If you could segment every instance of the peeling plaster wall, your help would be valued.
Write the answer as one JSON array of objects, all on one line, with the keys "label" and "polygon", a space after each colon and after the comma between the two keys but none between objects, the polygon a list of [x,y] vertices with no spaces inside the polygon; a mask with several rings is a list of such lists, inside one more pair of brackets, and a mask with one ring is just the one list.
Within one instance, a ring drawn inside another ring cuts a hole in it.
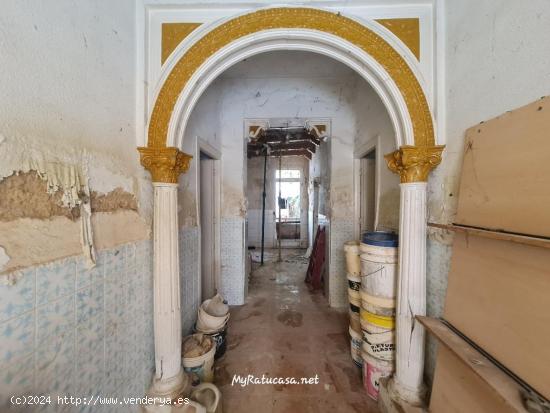
[{"label": "peeling plaster wall", "polygon": [[[465,130],[476,124],[533,101],[550,93],[550,56],[547,46],[550,42],[550,2],[543,0],[520,2],[509,0],[466,0],[458,2],[439,2],[437,7],[443,7],[445,19],[446,79],[445,87],[446,107],[446,147],[442,164],[432,173],[429,184],[429,221],[440,223],[452,223],[455,215],[461,169]],[[428,244],[427,281],[428,296],[427,309],[430,316],[440,316],[443,311],[451,251],[451,237],[441,231],[430,230]],[[435,342],[429,338],[426,374],[431,382],[435,360]],[[513,162],[514,154],[510,154],[510,160],[502,160],[503,167],[509,162]]]},{"label": "peeling plaster wall", "polygon": [[[7,396],[14,394],[91,395],[142,396],[150,382],[154,358],[152,340],[152,252],[150,243],[152,196],[149,174],[140,166],[135,143],[135,43],[135,2],[128,0],[114,2],[61,0],[54,2],[18,1],[3,2],[0,17],[0,54],[2,105],[0,115],[0,322],[0,410],[4,410]],[[96,263],[92,269],[83,254],[87,251],[92,256],[94,246]]]},{"label": "peeling plaster wall", "polygon": [[[0,85],[6,104],[0,112],[0,187],[7,188],[10,198],[3,197],[0,226],[9,227],[0,232],[0,245],[10,258],[0,272],[37,264],[80,253],[81,237],[92,237],[94,229],[104,234],[113,229],[91,227],[83,234],[75,219],[81,219],[84,224],[90,220],[79,215],[84,210],[78,205],[87,205],[92,195],[91,212],[133,211],[118,217],[127,226],[138,225],[141,239],[149,238],[151,202],[148,177],[139,164],[135,143],[134,115],[135,95],[134,74],[135,66],[134,37],[134,3],[128,0],[113,5],[108,3],[59,1],[52,4],[9,2],[4,5],[0,21],[4,41],[0,43],[0,57],[4,74],[0,80]],[[129,242],[136,234],[125,238],[124,232],[114,238],[119,242]],[[43,182],[28,177],[30,171],[40,174]],[[45,236],[55,234],[53,241],[45,243]],[[32,204],[22,208],[17,207],[18,202]],[[113,244],[107,238],[98,244]],[[98,226],[105,220],[93,219]],[[71,221],[63,224],[62,216]]]}]

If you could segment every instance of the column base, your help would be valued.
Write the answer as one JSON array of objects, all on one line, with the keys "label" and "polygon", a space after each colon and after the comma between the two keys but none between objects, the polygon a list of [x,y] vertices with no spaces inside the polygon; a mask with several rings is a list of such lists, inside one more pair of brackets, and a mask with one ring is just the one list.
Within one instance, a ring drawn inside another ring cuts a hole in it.
[{"label": "column base", "polygon": [[394,378],[384,378],[380,380],[378,405],[382,413],[425,413],[428,411],[424,401],[425,399],[426,389],[424,385],[420,393],[411,392],[406,390],[400,389],[398,384],[396,384]]},{"label": "column base", "polygon": [[172,399],[176,399],[180,397],[188,397],[191,389],[191,384],[187,374],[186,375],[181,367],[178,374],[168,379],[159,379],[155,376],[147,395],[150,397],[155,397],[160,399],[164,399],[168,398]]}]

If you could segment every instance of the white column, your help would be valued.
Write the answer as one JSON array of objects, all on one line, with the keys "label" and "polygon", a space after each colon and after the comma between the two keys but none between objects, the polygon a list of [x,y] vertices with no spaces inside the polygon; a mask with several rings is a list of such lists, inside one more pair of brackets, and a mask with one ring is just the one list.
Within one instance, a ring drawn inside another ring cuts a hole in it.
[{"label": "white column", "polygon": [[424,329],[415,319],[415,315],[425,315],[426,309],[426,266],[427,182],[415,182],[411,183],[401,183],[399,249],[399,273],[397,291],[396,335],[396,370],[392,385],[393,391],[402,399],[413,405],[422,405],[425,387],[423,381],[424,359]]},{"label": "white column", "polygon": [[179,268],[178,237],[177,184],[171,183],[154,182],[154,228],[154,327],[156,372],[150,392],[156,396],[169,397],[173,398],[180,395],[186,384],[181,365],[181,347],[182,343],[180,297]]}]

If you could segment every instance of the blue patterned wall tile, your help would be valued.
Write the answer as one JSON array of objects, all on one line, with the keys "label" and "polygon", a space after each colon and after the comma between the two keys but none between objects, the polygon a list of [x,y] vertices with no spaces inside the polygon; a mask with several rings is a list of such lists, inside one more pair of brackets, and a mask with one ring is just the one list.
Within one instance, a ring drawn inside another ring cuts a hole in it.
[{"label": "blue patterned wall tile", "polygon": [[111,249],[105,256],[104,268],[105,280],[114,280],[122,285],[125,281],[126,277],[126,268],[125,264],[123,248]]},{"label": "blue patterned wall tile", "polygon": [[77,329],[77,339],[76,344],[77,348],[76,361],[78,376],[76,382],[76,390],[79,397],[101,394],[104,375],[104,361],[105,357],[104,344],[104,338],[103,322],[88,326],[79,326]]},{"label": "blue patterned wall tile", "polygon": [[0,394],[0,411],[24,411],[27,407],[24,409],[11,409],[7,407],[12,406],[10,399],[11,396],[26,395],[32,395],[34,392],[34,359],[32,354],[19,360],[15,363],[7,365],[0,369],[0,387],[2,390]]},{"label": "blue patterned wall tile", "polygon": [[83,257],[77,258],[77,282],[76,286],[77,290],[92,284],[93,283],[103,282],[104,272],[104,266],[103,262],[105,258],[105,252],[101,252],[96,255],[96,262],[94,267],[89,268],[87,260]]},{"label": "blue patterned wall tile", "polygon": [[75,299],[73,295],[69,297],[65,297],[53,302],[37,308],[37,329],[36,333],[37,341],[37,347],[40,347],[41,343],[45,341],[51,340],[52,337],[58,336],[70,330],[74,329],[75,321]]},{"label": "blue patterned wall tile", "polygon": [[77,291],[76,298],[76,306],[77,324],[89,322],[103,314],[104,308],[104,284],[96,284]]},{"label": "blue patterned wall tile", "polygon": [[12,274],[15,280],[15,284],[0,284],[0,321],[1,322],[14,317],[31,310],[35,304],[35,276],[36,272],[35,268],[32,268]]},{"label": "blue patterned wall tile", "polygon": [[34,346],[34,339],[35,315],[32,311],[20,316],[0,324],[0,362],[3,364],[12,362],[33,352]]},{"label": "blue patterned wall tile", "polygon": [[38,267],[36,274],[37,280],[36,285],[37,305],[44,304],[55,300],[60,297],[73,294],[74,296],[76,281],[76,262],[75,258],[69,258],[46,265]]},{"label": "blue patterned wall tile", "polygon": [[38,394],[48,394],[54,397],[60,395],[74,395],[75,385],[75,331],[73,329],[52,337],[36,348],[36,390]]}]

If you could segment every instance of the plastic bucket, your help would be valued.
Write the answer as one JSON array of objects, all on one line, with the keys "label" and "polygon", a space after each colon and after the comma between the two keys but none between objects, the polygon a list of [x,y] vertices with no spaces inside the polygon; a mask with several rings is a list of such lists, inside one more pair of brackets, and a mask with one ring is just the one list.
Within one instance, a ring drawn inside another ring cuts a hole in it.
[{"label": "plastic bucket", "polygon": [[382,316],[391,317],[395,315],[395,307],[396,303],[395,299],[391,298],[387,298],[375,296],[368,294],[366,291],[362,290],[360,291],[361,301],[361,307],[367,311],[367,312]]},{"label": "plastic bucket", "polygon": [[361,306],[361,296],[359,291],[354,290],[350,288],[348,288],[348,296],[350,300],[353,299],[359,303],[359,306]]},{"label": "plastic bucket", "polygon": [[363,363],[362,354],[361,355],[362,349],[362,339],[361,335],[356,332],[349,326],[349,333],[351,338],[350,340],[351,356],[355,364],[359,367],[361,367]]},{"label": "plastic bucket", "polygon": [[388,298],[394,298],[395,296],[398,265],[398,239],[396,234],[383,232],[371,232],[365,234],[360,247],[362,253],[360,257],[361,261],[361,288],[369,294],[373,296]]},{"label": "plastic bucket", "polygon": [[[209,337],[207,337],[211,342],[211,349],[202,355],[197,357],[182,357],[182,362],[185,372],[189,373],[192,377],[195,376],[196,380],[193,380],[193,384],[198,384],[195,382],[212,382],[214,377],[213,371],[214,357],[216,350],[213,340]],[[187,340],[192,339],[194,335],[190,335],[184,341],[184,345]]]},{"label": "plastic bucket", "polygon": [[349,311],[350,324],[350,328],[351,328],[356,332],[362,334],[362,332],[359,314],[351,311]]},{"label": "plastic bucket", "polygon": [[360,312],[361,302],[360,298],[356,298],[351,296],[350,297],[348,293],[348,297],[350,305],[350,310],[355,313],[359,314]]},{"label": "plastic bucket", "polygon": [[355,291],[360,292],[361,286],[361,279],[360,275],[355,275],[348,273],[347,272],[348,288]]},{"label": "plastic bucket", "polygon": [[371,313],[361,308],[360,315],[360,319],[361,325],[363,330],[367,330],[371,332],[382,332],[394,329],[395,325],[395,318],[391,317],[383,316]]},{"label": "plastic bucket", "polygon": [[215,359],[217,360],[225,354],[227,346],[227,331],[228,325],[226,324],[223,329],[217,332],[206,332],[198,330],[195,324],[194,332],[199,333],[203,333],[201,334],[208,335],[214,341],[216,346]]},{"label": "plastic bucket", "polygon": [[212,332],[221,330],[225,326],[230,316],[230,312],[223,316],[215,316],[207,313],[205,308],[209,300],[207,300],[201,304],[198,311],[197,324],[197,328],[202,331],[207,331]]},{"label": "plastic bucket", "polygon": [[358,241],[349,241],[344,244],[344,248],[346,260],[346,266],[348,274],[353,274],[351,275],[359,276],[361,271],[360,260],[360,249]]},{"label": "plastic bucket", "polygon": [[382,360],[393,360],[395,355],[395,341],[394,318],[376,315],[368,312],[363,309],[360,316],[363,339],[363,350],[372,356]]},{"label": "plastic bucket", "polygon": [[394,369],[393,362],[376,359],[376,358],[363,351],[362,353],[363,363],[363,384],[368,396],[375,400],[378,400],[380,378],[387,377],[391,375]]}]

